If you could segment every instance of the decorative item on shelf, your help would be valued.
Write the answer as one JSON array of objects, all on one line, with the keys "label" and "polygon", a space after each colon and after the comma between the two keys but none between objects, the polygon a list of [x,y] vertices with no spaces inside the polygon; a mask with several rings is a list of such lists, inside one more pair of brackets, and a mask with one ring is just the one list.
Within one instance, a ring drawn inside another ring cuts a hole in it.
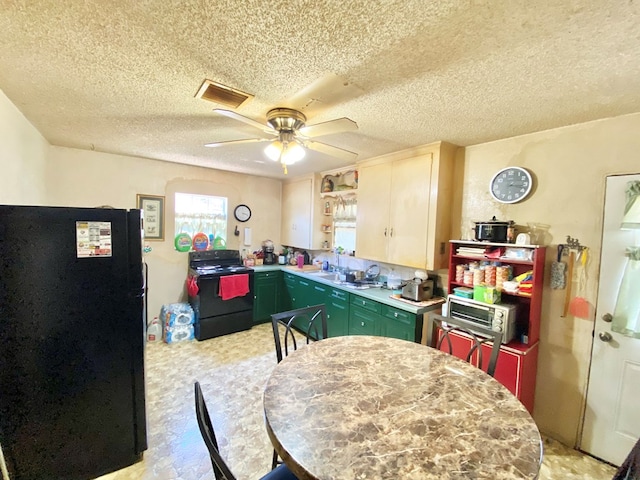
[{"label": "decorative item on shelf", "polygon": [[325,175],[322,180],[321,185],[321,192],[324,193],[339,192],[343,191],[356,190],[358,186],[358,174],[357,170],[348,170],[350,171],[343,172],[336,175]]},{"label": "decorative item on shelf", "polygon": [[325,201],[324,206],[324,214],[327,215],[331,215],[332,213],[331,204],[329,201]]},{"label": "decorative item on shelf", "polygon": [[322,185],[322,192],[325,193],[332,192],[334,189],[334,182],[328,177],[330,176],[326,176],[323,178]]}]

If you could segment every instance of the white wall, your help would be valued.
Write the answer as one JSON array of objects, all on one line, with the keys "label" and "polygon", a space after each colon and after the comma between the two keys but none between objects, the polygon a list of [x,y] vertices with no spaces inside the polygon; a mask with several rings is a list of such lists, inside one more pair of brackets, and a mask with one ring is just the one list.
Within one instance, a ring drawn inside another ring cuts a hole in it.
[{"label": "white wall", "polygon": [[[187,253],[177,252],[174,247],[174,224],[173,209],[175,192],[193,193],[228,196],[230,212],[237,203],[246,203],[252,210],[253,216],[246,224],[240,224],[231,216],[228,225],[227,248],[246,248],[241,244],[243,227],[252,228],[252,245],[248,249],[255,250],[260,249],[262,240],[269,239],[279,243],[281,190],[281,182],[277,180],[146,159],[59,147],[51,147],[47,167],[48,196],[47,200],[50,205],[91,207],[107,205],[117,208],[136,208],[136,194],[143,194],[165,196],[165,241],[147,241],[152,250],[145,258],[149,268],[149,318],[157,315],[162,304],[185,301],[184,288],[187,270]],[[234,237],[233,232],[236,224],[241,232],[239,237]]]},{"label": "white wall", "polygon": [[[549,289],[549,271],[558,243],[565,243],[568,235],[590,248],[590,259],[587,269],[587,299],[595,305],[600,258],[605,175],[619,173],[640,173],[640,134],[640,114],[634,114],[468,147],[460,170],[463,193],[461,205],[460,231],[453,233],[458,239],[460,234],[468,238],[473,221],[488,220],[494,215],[500,220],[513,220],[526,228],[527,222],[536,222],[550,225],[545,273],[545,287],[543,298],[540,349],[534,417],[542,431],[569,445],[575,445],[580,424],[591,352],[594,317],[587,320],[561,316],[565,291]],[[492,175],[503,167],[515,165],[527,168],[535,177],[534,193],[521,204],[503,205],[492,200],[488,188]]]},{"label": "white wall", "polygon": [[251,221],[239,225],[232,216],[228,225],[228,248],[244,248],[242,234],[238,238],[232,235],[235,225],[242,232],[244,226],[252,228],[252,244],[246,249],[258,250],[263,240],[270,239],[279,244],[281,216],[281,182],[277,180],[133,157],[115,155],[85,150],[50,146],[34,126],[30,124],[5,95],[0,91],[0,163],[2,183],[0,190],[0,204],[44,205],[90,207],[109,205],[116,208],[136,208],[136,194],[162,195],[166,197],[165,240],[148,242],[152,250],[146,257],[150,273],[148,307],[150,317],[157,315],[162,304],[185,300],[184,287],[187,269],[187,254],[174,251],[173,195],[176,191],[228,196],[230,209],[240,202],[249,205],[253,212]]},{"label": "white wall", "polygon": [[2,184],[0,191],[0,204],[13,204],[36,205],[46,203],[45,167],[48,148],[48,143],[42,136],[26,119],[1,90],[0,92],[0,168]]}]

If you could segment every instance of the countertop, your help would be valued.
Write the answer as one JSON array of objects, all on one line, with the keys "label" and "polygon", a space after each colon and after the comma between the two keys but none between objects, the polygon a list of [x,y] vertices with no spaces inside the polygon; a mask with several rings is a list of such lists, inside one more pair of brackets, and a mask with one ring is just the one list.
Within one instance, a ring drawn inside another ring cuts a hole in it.
[{"label": "countertop", "polygon": [[439,309],[446,299],[439,297],[433,297],[433,303],[429,305],[408,303],[407,301],[391,297],[392,295],[400,293],[400,290],[391,290],[383,288],[376,288],[358,289],[336,282],[332,273],[329,273],[330,276],[326,277],[319,274],[320,270],[300,270],[295,267],[291,267],[282,265],[264,265],[252,267],[255,272],[264,272],[281,270],[320,283],[366,298],[418,315],[421,315],[432,310]]},{"label": "countertop", "polygon": [[277,452],[298,478],[315,479],[339,478],[343,480],[374,479],[533,479],[537,477],[542,457],[540,434],[532,418],[525,408],[504,386],[481,370],[451,355],[419,344],[391,338],[364,336],[342,336],[315,342],[291,353],[277,365],[267,382],[263,398],[267,430]]}]

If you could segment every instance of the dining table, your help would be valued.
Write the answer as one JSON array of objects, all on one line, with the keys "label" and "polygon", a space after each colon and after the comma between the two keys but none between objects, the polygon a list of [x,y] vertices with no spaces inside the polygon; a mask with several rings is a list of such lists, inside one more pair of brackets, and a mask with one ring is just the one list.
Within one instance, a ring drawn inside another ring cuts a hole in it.
[{"label": "dining table", "polygon": [[298,348],[277,364],[267,381],[263,396],[264,416],[268,434],[277,454],[299,479],[337,480],[396,479],[536,479],[542,462],[542,444],[539,430],[526,408],[500,383],[478,368],[449,354],[421,344],[392,338],[354,335],[328,338]]}]

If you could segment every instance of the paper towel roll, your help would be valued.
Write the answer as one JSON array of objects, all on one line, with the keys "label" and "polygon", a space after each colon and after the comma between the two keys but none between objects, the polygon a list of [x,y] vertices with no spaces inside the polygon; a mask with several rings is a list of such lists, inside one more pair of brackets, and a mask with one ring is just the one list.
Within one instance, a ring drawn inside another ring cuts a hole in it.
[{"label": "paper towel roll", "polygon": [[246,246],[250,246],[252,242],[251,235],[251,228],[249,227],[245,227],[244,230],[244,245]]}]

